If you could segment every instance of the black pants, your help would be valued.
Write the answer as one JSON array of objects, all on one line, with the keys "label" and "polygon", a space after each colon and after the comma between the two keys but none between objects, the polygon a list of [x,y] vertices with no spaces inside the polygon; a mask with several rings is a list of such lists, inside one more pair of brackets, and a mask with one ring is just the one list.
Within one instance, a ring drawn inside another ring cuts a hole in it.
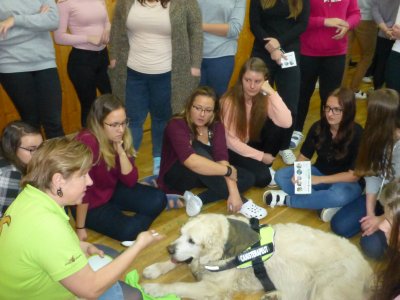
[{"label": "black pants", "polygon": [[[229,193],[224,176],[213,176],[201,175],[192,171],[177,161],[165,175],[164,180],[167,185],[173,189],[182,192],[186,190],[190,190],[196,187],[205,187],[208,189],[198,195],[204,204],[217,201],[222,199],[226,199],[229,197]],[[237,183],[238,189],[241,194],[254,185],[254,176],[246,170],[235,166],[237,169],[238,178]],[[205,145],[195,140],[193,144],[196,154],[207,158],[213,160],[211,153],[211,147]]]},{"label": "black pants", "polygon": [[301,55],[300,64],[301,77],[300,96],[298,106],[298,112],[295,126],[295,130],[302,132],[305,120],[308,112],[310,100],[315,88],[315,85],[319,77],[319,93],[321,101],[321,109],[329,96],[335,89],[340,87],[344,71],[346,55],[320,57],[316,57]]},{"label": "black pants", "polygon": [[267,65],[269,72],[269,81],[272,87],[275,83],[276,85],[277,91],[292,114],[293,122],[292,126],[289,128],[282,128],[277,126],[271,122],[271,126],[274,126],[277,134],[273,136],[273,143],[279,144],[279,150],[285,150],[289,148],[291,138],[297,113],[300,89],[300,69],[299,64],[300,56],[295,52],[296,56],[297,66],[289,68],[283,68],[270,58],[270,54],[265,51],[261,51],[257,49],[253,49],[252,56],[261,58]]},{"label": "black pants", "polygon": [[62,101],[60,82],[56,67],[37,71],[12,73],[0,73],[0,82],[18,111],[22,120],[38,128],[43,127],[47,138],[51,138],[64,135],[61,119]]},{"label": "black pants", "polygon": [[107,47],[100,51],[94,51],[72,48],[69,57],[67,67],[69,77],[74,86],[81,105],[81,123],[84,128],[86,125],[86,120],[92,104],[96,98],[97,94],[96,88],[102,94],[111,93],[111,87],[108,75],[107,73],[109,61]]},{"label": "black pants", "polygon": [[387,61],[387,63],[385,75],[386,83],[386,87],[389,88],[393,89],[400,93],[400,78],[399,74],[400,66],[400,53],[392,50]]},{"label": "black pants", "polygon": [[[267,165],[261,161],[256,160],[252,158],[245,157],[233,151],[229,150],[229,156],[231,164],[244,169],[251,173],[255,177],[255,181],[254,185],[258,187],[265,187],[270,183],[272,178],[270,172],[269,168],[272,164]],[[251,147],[266,153],[276,156],[280,149],[280,145],[276,141],[276,136],[281,134],[281,128],[276,126],[270,119],[267,119],[261,131],[260,135],[260,139],[257,141],[251,141],[247,144]]]},{"label": "black pants", "polygon": [[375,53],[375,64],[373,72],[373,79],[374,89],[379,89],[384,85],[385,81],[385,70],[387,65],[387,61],[391,51],[394,41],[378,36],[377,41]]}]

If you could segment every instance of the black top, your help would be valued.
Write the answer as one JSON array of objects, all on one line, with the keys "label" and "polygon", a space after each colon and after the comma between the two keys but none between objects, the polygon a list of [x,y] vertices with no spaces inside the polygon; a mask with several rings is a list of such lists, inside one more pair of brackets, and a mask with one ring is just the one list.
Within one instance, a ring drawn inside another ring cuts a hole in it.
[{"label": "black top", "polygon": [[301,149],[301,154],[310,160],[315,152],[316,152],[318,156],[314,166],[325,175],[330,175],[342,172],[346,172],[350,170],[354,170],[357,154],[363,130],[360,124],[354,123],[354,132],[352,140],[348,147],[348,152],[346,156],[339,160],[335,160],[332,139],[332,135],[330,131],[325,141],[321,146],[321,149],[317,150],[316,145],[318,141],[318,136],[316,132],[317,127],[320,121],[316,121],[312,126],[309,131]]},{"label": "black top", "polygon": [[288,17],[290,13],[287,0],[276,0],[276,5],[263,11],[260,0],[251,0],[250,7],[250,28],[255,37],[253,48],[253,51],[270,55],[265,49],[266,42],[263,38],[271,37],[276,38],[285,52],[294,51],[298,52],[300,48],[300,34],[305,31],[307,26],[310,12],[310,5],[309,0],[303,0],[303,9],[296,19]]}]

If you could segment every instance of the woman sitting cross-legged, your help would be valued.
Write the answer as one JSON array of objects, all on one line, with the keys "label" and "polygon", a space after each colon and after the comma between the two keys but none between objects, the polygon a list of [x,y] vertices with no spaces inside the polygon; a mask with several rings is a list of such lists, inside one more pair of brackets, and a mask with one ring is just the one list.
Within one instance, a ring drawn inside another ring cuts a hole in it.
[{"label": "woman sitting cross-legged", "polygon": [[229,150],[230,163],[236,166],[241,167],[252,173],[255,177],[255,186],[260,187],[264,187],[272,183],[273,177],[270,168],[281,147],[275,142],[275,135],[279,134],[278,127],[286,128],[290,127],[292,123],[292,118],[291,113],[277,92],[272,88],[268,82],[268,70],[264,62],[259,58],[250,58],[243,65],[240,71],[238,80],[235,84],[228,92],[224,94],[221,100],[221,114],[226,133],[227,144]]},{"label": "woman sitting cross-legged", "polygon": [[308,133],[297,160],[302,161],[311,160],[315,152],[317,153],[317,160],[311,168],[312,194],[295,194],[294,181],[294,167],[288,167],[276,171],[275,180],[282,190],[265,192],[263,197],[266,204],[272,207],[286,205],[290,207],[322,210],[321,219],[326,222],[330,220],[335,212],[340,208],[358,198],[361,194],[362,190],[358,181],[359,177],[355,176],[353,172],[355,163],[362,134],[362,127],[354,121],[356,110],[354,93],[349,89],[340,88],[334,91],[328,98],[321,113],[321,119],[312,125]]},{"label": "woman sitting cross-legged", "polygon": [[[167,203],[165,193],[155,188],[137,183],[138,171],[134,163],[134,152],[131,135],[128,126],[128,121],[123,104],[111,94],[104,94],[96,99],[92,106],[88,116],[87,124],[88,128],[80,132],[76,138],[90,148],[93,154],[93,165],[89,173],[93,181],[93,185],[88,190],[83,200],[83,204],[78,205],[76,212],[76,228],[78,236],[82,240],[87,239],[86,227],[118,240],[132,240],[141,232],[147,230],[154,220],[163,210]],[[135,212],[134,216],[123,213],[123,211]]]},{"label": "woman sitting cross-legged", "polygon": [[[200,87],[195,89],[186,105],[185,111],[170,120],[164,132],[160,173],[158,180],[159,186],[165,191],[182,193],[186,190],[184,197],[188,215],[193,216],[199,213],[203,204],[212,202],[222,199],[227,199],[227,210],[233,213],[240,212],[247,217],[253,217],[262,218],[266,216],[266,209],[257,206],[250,200],[245,199],[240,193],[250,188],[254,183],[254,176],[245,170],[230,165],[228,161],[228,153],[225,138],[224,126],[218,121],[218,115],[216,111],[216,95],[210,87]],[[206,187],[205,191],[196,196],[188,190],[197,187]]]}]

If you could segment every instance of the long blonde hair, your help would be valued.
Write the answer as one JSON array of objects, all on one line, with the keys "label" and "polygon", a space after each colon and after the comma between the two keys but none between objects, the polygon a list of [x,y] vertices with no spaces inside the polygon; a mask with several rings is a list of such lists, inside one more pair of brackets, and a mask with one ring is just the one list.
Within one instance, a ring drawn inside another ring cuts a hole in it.
[{"label": "long blonde hair", "polygon": [[[97,159],[103,158],[108,168],[110,169],[115,167],[115,159],[117,154],[112,144],[104,133],[104,121],[108,115],[111,112],[121,108],[125,110],[124,106],[120,100],[111,94],[105,94],[98,97],[92,105],[92,106],[87,119],[87,128],[91,131],[98,141],[100,150],[100,157]],[[128,156],[135,156],[135,151],[133,147],[132,138],[129,127],[126,127],[122,138],[123,142],[123,147]]]},{"label": "long blonde hair", "polygon": [[[300,14],[302,12],[303,6],[303,1],[301,0],[288,0],[289,9],[290,13],[288,17],[288,18],[292,18],[296,19]],[[262,8],[265,10],[265,9],[269,9],[275,6],[277,0],[260,0]]]},{"label": "long blonde hair", "polygon": [[233,128],[235,133],[242,142],[246,142],[247,132],[249,132],[249,137],[251,141],[255,141],[259,140],[261,130],[265,123],[267,110],[267,101],[265,101],[265,96],[259,93],[253,99],[253,104],[251,109],[250,118],[251,121],[248,129],[247,122],[245,100],[243,88],[243,80],[244,74],[248,71],[254,71],[263,74],[264,78],[267,80],[268,70],[264,62],[259,58],[252,57],[244,63],[240,71],[239,76],[234,86],[223,95],[221,99],[221,119],[226,122],[225,127],[230,127],[230,125],[234,123]]}]

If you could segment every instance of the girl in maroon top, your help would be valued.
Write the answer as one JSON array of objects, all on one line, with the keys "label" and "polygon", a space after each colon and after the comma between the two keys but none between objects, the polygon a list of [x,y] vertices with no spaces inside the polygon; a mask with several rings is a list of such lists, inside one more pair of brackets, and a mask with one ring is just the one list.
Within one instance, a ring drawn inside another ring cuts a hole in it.
[{"label": "girl in maroon top", "polygon": [[[186,105],[184,112],[172,119],[165,129],[162,149],[160,173],[158,180],[159,186],[166,192],[184,193],[187,213],[191,216],[198,214],[203,204],[227,198],[227,210],[233,213],[240,212],[249,217],[256,217],[261,218],[267,215],[265,209],[258,207],[251,201],[247,201],[240,193],[245,191],[253,185],[255,179],[253,175],[245,170],[231,166],[228,161],[228,153],[226,144],[224,126],[217,120],[216,107],[216,95],[210,87],[199,87],[193,92]],[[206,189],[197,196],[193,195],[189,190],[196,187],[205,187]]]},{"label": "girl in maroon top", "polygon": [[[76,212],[76,226],[77,234],[81,240],[87,239],[86,227],[118,240],[134,240],[139,233],[148,229],[153,221],[162,211],[166,205],[166,197],[164,193],[152,187],[137,183],[138,171],[134,163],[134,156],[135,152],[132,145],[132,138],[128,128],[129,121],[126,116],[125,109],[121,102],[109,93],[97,98],[90,110],[86,129],[80,132],[76,138],[90,148],[93,154],[93,165],[89,173],[93,181],[93,185],[88,189],[81,205],[78,205]],[[123,211],[131,211],[136,213],[132,216],[124,215]]]}]

